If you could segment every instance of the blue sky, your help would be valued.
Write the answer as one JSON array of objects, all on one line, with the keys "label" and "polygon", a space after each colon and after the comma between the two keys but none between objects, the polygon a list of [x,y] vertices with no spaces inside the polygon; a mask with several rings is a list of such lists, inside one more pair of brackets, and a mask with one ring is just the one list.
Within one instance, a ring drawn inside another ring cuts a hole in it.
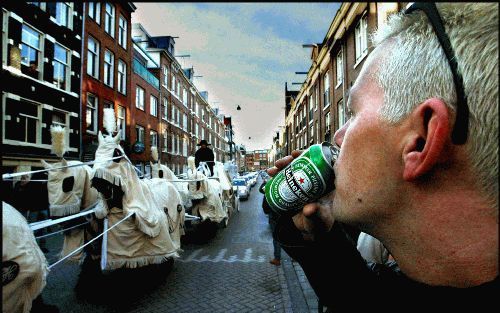
[{"label": "blue sky", "polygon": [[[273,135],[284,122],[284,85],[287,81],[289,88],[299,89],[290,83],[304,80],[305,75],[296,75],[295,71],[307,71],[311,64],[309,48],[303,48],[301,44],[322,42],[341,3],[135,3],[137,9],[132,16],[132,22],[142,24],[151,36],[165,35],[180,36],[176,41],[176,55],[188,54],[192,57],[178,59],[183,67],[194,67],[195,74],[204,76],[195,80],[195,84],[199,91],[207,90],[209,94],[209,102],[212,107],[219,107],[223,114],[232,116],[235,130],[235,142],[244,144],[250,150],[271,147]],[[237,105],[241,105],[242,111],[236,111]]]}]

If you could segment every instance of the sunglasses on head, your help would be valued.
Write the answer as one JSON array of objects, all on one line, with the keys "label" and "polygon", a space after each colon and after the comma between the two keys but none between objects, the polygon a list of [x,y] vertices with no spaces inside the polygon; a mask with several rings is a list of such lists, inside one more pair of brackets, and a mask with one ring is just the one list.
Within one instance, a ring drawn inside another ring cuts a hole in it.
[{"label": "sunglasses on head", "polygon": [[429,3],[415,2],[406,9],[405,14],[410,14],[419,10],[424,12],[428,18],[435,32],[439,42],[445,54],[452,72],[454,84],[457,96],[456,117],[454,128],[452,134],[452,141],[454,144],[461,145],[465,143],[468,136],[469,110],[467,102],[467,98],[465,94],[462,75],[458,71],[458,66],[453,48],[447,35],[441,18],[437,9],[435,3]]}]

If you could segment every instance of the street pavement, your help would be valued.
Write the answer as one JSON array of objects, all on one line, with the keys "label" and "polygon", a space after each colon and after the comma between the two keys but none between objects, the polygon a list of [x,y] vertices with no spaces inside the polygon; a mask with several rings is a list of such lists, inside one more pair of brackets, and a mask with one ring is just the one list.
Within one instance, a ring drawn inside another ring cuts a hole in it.
[{"label": "street pavement", "polygon": [[[252,189],[249,199],[241,202],[240,211],[232,214],[227,228],[191,227],[183,238],[181,258],[176,259],[170,271],[164,267],[155,266],[131,270],[117,271],[107,274],[103,280],[93,280],[92,276],[86,276],[86,281],[91,281],[89,291],[85,296],[77,296],[75,289],[81,270],[81,265],[68,262],[61,263],[53,268],[49,274],[42,296],[46,303],[59,306],[60,312],[207,312],[296,312],[300,313],[317,312],[317,299],[299,265],[282,250],[282,265],[277,267],[269,263],[273,253],[272,239],[267,217],[263,212],[261,205],[263,196],[258,190],[260,179]],[[54,263],[62,246],[62,236],[56,235],[45,240],[49,251],[46,255],[50,264]]]}]

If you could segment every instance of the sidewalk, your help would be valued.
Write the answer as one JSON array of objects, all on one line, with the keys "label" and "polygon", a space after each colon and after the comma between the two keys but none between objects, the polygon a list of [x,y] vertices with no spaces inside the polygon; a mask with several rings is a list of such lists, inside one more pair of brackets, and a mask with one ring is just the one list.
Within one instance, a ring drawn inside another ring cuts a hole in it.
[{"label": "sidewalk", "polygon": [[297,262],[293,262],[283,249],[282,251],[281,265],[279,271],[280,277],[280,281],[282,284],[282,290],[286,313],[314,313],[318,312],[318,300],[303,271],[299,264]]}]

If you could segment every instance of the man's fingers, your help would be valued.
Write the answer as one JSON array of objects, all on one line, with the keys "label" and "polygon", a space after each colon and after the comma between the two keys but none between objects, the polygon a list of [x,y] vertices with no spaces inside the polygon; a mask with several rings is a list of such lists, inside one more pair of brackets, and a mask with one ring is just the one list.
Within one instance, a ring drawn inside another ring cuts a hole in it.
[{"label": "man's fingers", "polygon": [[268,169],[267,170],[266,172],[271,176],[275,176],[279,171],[277,167],[273,167]]},{"label": "man's fingers", "polygon": [[320,206],[319,203],[318,203],[314,202],[316,203],[312,203],[306,204],[303,208],[302,213],[303,213],[305,217],[310,217],[320,210]]},{"label": "man's fingers", "polygon": [[299,157],[302,154],[303,150],[294,150],[291,152],[291,156],[294,158],[295,158]]},{"label": "man's fingers", "polygon": [[287,166],[287,165],[293,161],[293,156],[285,156],[284,158],[280,159],[275,162],[275,167],[276,167],[280,170]]}]

